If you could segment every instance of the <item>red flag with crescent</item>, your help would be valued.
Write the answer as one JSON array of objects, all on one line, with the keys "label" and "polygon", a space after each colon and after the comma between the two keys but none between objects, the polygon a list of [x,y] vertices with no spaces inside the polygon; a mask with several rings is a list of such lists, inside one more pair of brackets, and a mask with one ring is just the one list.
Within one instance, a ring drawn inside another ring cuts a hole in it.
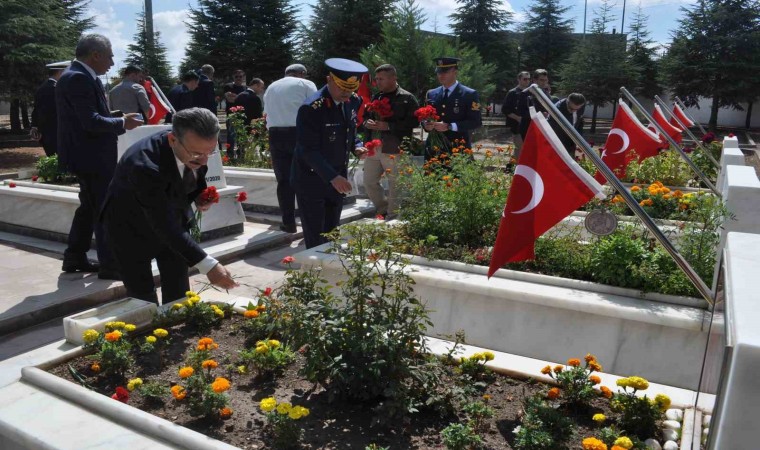
[{"label": "red flag with crescent", "polygon": [[[668,135],[677,143],[680,144],[682,141],[682,130],[678,127],[674,126],[665,118],[664,114],[659,105],[654,105],[654,109],[652,115],[656,123],[660,125],[666,133]],[[665,138],[663,141],[667,141]]]},{"label": "red flag with crescent", "polygon": [[602,188],[568,153],[542,113],[533,117],[526,136],[502,217],[492,255],[488,273],[489,278],[505,263],[534,259],[535,240],[575,210],[585,204],[595,196],[601,199],[605,198]]},{"label": "red flag with crescent", "polygon": [[[673,104],[673,115],[679,119],[681,123],[683,123],[687,128],[691,128],[695,125],[693,121],[689,119],[681,108],[678,104]],[[681,128],[675,118],[671,118],[670,123],[675,127]]]},{"label": "red flag with crescent", "polygon": [[[619,102],[617,112],[606,141],[602,155],[602,159],[609,168],[620,178],[624,177],[627,165],[636,157],[639,162],[644,159],[658,154],[663,145],[657,134],[651,131],[640,122],[628,105],[623,102]],[[608,181],[597,171],[594,179],[603,184]]]},{"label": "red flag with crescent", "polygon": [[154,125],[159,124],[170,110],[170,108],[163,100],[157,91],[161,90],[153,83],[151,79],[146,79],[142,84],[146,91],[150,102],[150,110],[146,119],[146,123],[149,125]]}]

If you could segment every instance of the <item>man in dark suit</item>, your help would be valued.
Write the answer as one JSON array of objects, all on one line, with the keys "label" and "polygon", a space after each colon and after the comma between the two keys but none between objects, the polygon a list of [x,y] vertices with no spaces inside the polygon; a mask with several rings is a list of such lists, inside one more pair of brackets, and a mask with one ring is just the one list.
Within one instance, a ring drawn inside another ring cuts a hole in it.
[{"label": "man in dark suit", "polygon": [[[464,85],[457,81],[459,58],[440,57],[435,59],[437,77],[442,86],[429,90],[426,95],[426,104],[434,106],[440,118],[440,122],[428,122],[423,125],[426,131],[436,130],[443,133],[452,145],[455,140],[463,140],[466,147],[471,148],[471,131],[482,126],[481,111],[478,92]],[[433,149],[428,145],[426,149],[426,157],[430,158],[433,154]]]},{"label": "man in dark suit", "polygon": [[[546,110],[538,100],[534,99],[532,94],[526,88],[519,95],[517,107],[517,113],[521,118],[519,129],[521,137],[524,140],[528,130],[531,120],[529,107],[533,106],[537,112],[544,113]],[[549,82],[548,72],[544,69],[536,69],[532,75],[532,83],[535,84],[545,92],[549,96],[551,96],[551,90]]]},{"label": "man in dark suit", "polygon": [[[98,277],[104,279],[119,279],[118,269],[105,240],[103,225],[97,219],[117,162],[117,136],[144,123],[132,113],[120,118],[111,117],[103,86],[98,76],[104,75],[113,64],[113,55],[110,42],[106,37],[96,34],[87,34],[80,39],[76,48],[76,59],[62,75],[55,89],[58,118],[58,153],[61,166],[78,177],[80,205],[75,213],[68,239],[68,246],[64,254],[63,272],[98,272]],[[90,247],[93,231],[95,232],[99,265],[88,262],[86,254]]]},{"label": "man in dark suit", "polygon": [[39,87],[35,94],[34,102],[34,106],[31,119],[31,128],[30,133],[31,137],[41,143],[45,152],[46,156],[51,156],[56,155],[57,143],[57,119],[55,97],[55,87],[63,72],[70,64],[69,60],[56,63],[47,64],[48,74],[49,78]]},{"label": "man in dark suit", "polygon": [[502,106],[502,112],[505,116],[507,128],[511,131],[514,147],[513,157],[517,160],[520,154],[523,142],[522,137],[519,132],[519,127],[521,120],[517,107],[520,93],[529,86],[531,77],[529,72],[524,71],[519,73],[517,77],[518,85],[508,91]]},{"label": "man in dark suit", "polygon": [[[582,135],[584,122],[583,117],[585,110],[586,99],[581,93],[572,93],[564,99],[558,101],[555,105],[560,112],[577,131]],[[552,117],[549,117],[549,123],[556,133],[565,148],[571,157],[575,157],[576,144]]]},{"label": "man in dark suit", "polygon": [[327,85],[306,99],[298,111],[296,122],[297,138],[291,174],[291,183],[295,191],[300,213],[306,248],[312,248],[327,241],[321,234],[329,232],[338,226],[343,205],[343,197],[353,189],[347,178],[347,168],[350,151],[360,155],[367,152],[356,135],[358,110],[363,100],[355,93],[359,86],[361,75],[369,70],[364,65],[347,59],[333,58],[324,61],[328,68]]},{"label": "man in dark suit", "polygon": [[206,253],[192,238],[189,231],[194,221],[191,202],[202,211],[206,211],[212,206],[199,195],[206,187],[205,177],[209,157],[216,153],[219,125],[216,115],[203,108],[192,108],[177,112],[173,118],[171,131],[160,132],[136,142],[125,152],[118,165],[108,192],[103,213],[110,243],[119,265],[128,296],[158,303],[151,267],[151,259],[156,259],[161,279],[162,297],[165,303],[183,297],[189,289],[188,269],[191,265],[207,276],[211,283],[227,290],[237,286],[227,269]]},{"label": "man in dark suit", "polygon": [[[193,71],[188,71],[181,77],[181,84],[173,87],[169,92],[167,96],[169,101],[176,111],[192,108],[194,100],[193,97],[193,92],[198,88],[200,76]],[[170,111],[166,116],[165,123],[171,123],[172,115]]]},{"label": "man in dark suit", "polygon": [[236,98],[234,106],[243,106],[246,117],[246,123],[250,124],[252,120],[260,118],[263,116],[263,102],[259,96],[259,92],[263,93],[265,85],[263,81],[259,78],[253,78],[250,82],[246,90],[236,96]]},{"label": "man in dark suit", "polygon": [[198,74],[200,78],[197,89],[193,91],[194,107],[199,107],[207,109],[216,115],[217,106],[215,94],[215,87],[213,82],[213,78],[215,70],[213,66],[207,64],[202,66]]}]

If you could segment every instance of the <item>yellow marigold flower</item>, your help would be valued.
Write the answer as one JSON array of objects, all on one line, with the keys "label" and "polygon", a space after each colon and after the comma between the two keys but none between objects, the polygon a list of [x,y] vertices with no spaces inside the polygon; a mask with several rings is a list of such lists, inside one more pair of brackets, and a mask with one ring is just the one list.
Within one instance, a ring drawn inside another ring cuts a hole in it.
[{"label": "yellow marigold flower", "polygon": [[601,372],[602,370],[602,366],[596,361],[592,361],[588,363],[588,368],[592,370],[593,371]]},{"label": "yellow marigold flower", "polygon": [[180,368],[178,372],[179,377],[184,379],[189,377],[193,375],[194,371],[195,370],[191,367],[187,366],[187,367]]},{"label": "yellow marigold flower", "polygon": [[269,346],[273,348],[277,348],[281,346],[281,345],[280,341],[276,340],[269,340],[268,343]]},{"label": "yellow marigold flower", "polygon": [[185,398],[187,394],[186,390],[181,386],[179,385],[173,385],[171,389],[172,396],[177,400],[181,400]]},{"label": "yellow marigold flower", "polygon": [[221,309],[216,305],[212,305],[211,307],[215,315],[222,318],[224,317],[224,313],[222,309]]},{"label": "yellow marigold flower", "polygon": [[153,344],[157,342],[157,338],[154,336],[146,336],[146,342],[150,344]]},{"label": "yellow marigold flower", "polygon": [[256,310],[254,309],[252,310],[246,310],[244,313],[244,317],[247,318],[255,318],[259,317],[260,313]]},{"label": "yellow marigold flower", "polygon": [[605,386],[601,386],[600,389],[601,395],[608,399],[612,398],[613,393],[612,392],[609,388]]},{"label": "yellow marigold flower", "polygon": [[489,150],[488,149],[485,153],[485,157],[488,158],[492,157],[493,155],[493,153]]},{"label": "yellow marigold flower", "polygon": [[601,379],[600,377],[595,375],[591,375],[589,378],[589,381],[594,385],[596,385],[601,383]]},{"label": "yellow marigold flower", "polygon": [[268,352],[269,351],[269,347],[266,345],[258,345],[255,350],[256,354],[264,354]]},{"label": "yellow marigold flower", "polygon": [[631,449],[633,447],[633,443],[631,439],[625,436],[622,436],[615,440],[614,445],[621,447],[627,450]]},{"label": "yellow marigold flower", "polygon": [[92,343],[96,341],[100,335],[101,334],[97,331],[93,329],[89,329],[83,332],[83,338],[84,342],[88,344]]},{"label": "yellow marigold flower", "polygon": [[616,381],[616,385],[620,387],[628,387],[628,378],[621,378]]},{"label": "yellow marigold flower", "polygon": [[225,419],[227,419],[232,416],[233,412],[233,410],[232,409],[228,407],[225,407],[220,410],[220,418]]},{"label": "yellow marigold flower", "polygon": [[120,330],[124,328],[126,324],[125,322],[121,321],[115,321],[111,322],[108,322],[105,327],[108,329],[115,330]]},{"label": "yellow marigold flower", "polygon": [[451,177],[448,175],[446,175],[442,177],[443,181],[449,181]]},{"label": "yellow marigold flower", "polygon": [[168,334],[169,334],[167,330],[160,328],[158,328],[153,331],[153,335],[160,338],[164,338],[168,336]]},{"label": "yellow marigold flower", "polygon": [[567,361],[567,365],[571,366],[576,367],[580,366],[580,360],[576,358],[572,358]]},{"label": "yellow marigold flower", "polygon": [[306,408],[301,406],[295,406],[291,408],[291,409],[288,413],[289,418],[294,419],[292,420],[297,420],[308,415],[310,411]]},{"label": "yellow marigold flower", "polygon": [[552,371],[551,366],[548,365],[541,369],[541,373],[547,375],[551,374]]},{"label": "yellow marigold flower", "polygon": [[561,392],[559,388],[557,387],[553,387],[548,391],[547,395],[546,395],[548,399],[552,400],[556,399],[560,396]]},{"label": "yellow marigold flower", "polygon": [[274,410],[277,405],[277,404],[276,400],[272,397],[267,397],[269,398],[262,399],[260,402],[259,406],[262,411],[266,412],[270,412]]},{"label": "yellow marigold flower", "polygon": [[637,192],[641,190],[641,187],[636,185],[635,185],[631,187],[631,192]]},{"label": "yellow marigold flower", "polygon": [[192,291],[186,291],[186,293],[185,294],[188,299],[194,297],[198,295],[196,292]]},{"label": "yellow marigold flower", "polygon": [[178,310],[184,307],[185,305],[182,303],[176,303],[172,305],[172,310]]},{"label": "yellow marigold flower", "polygon": [[495,357],[494,353],[490,351],[486,351],[482,353],[485,359],[485,361],[492,361]]},{"label": "yellow marigold flower", "polygon": [[225,391],[229,389],[231,385],[229,381],[223,377],[219,377],[215,379],[215,380],[212,384],[212,390],[217,393],[220,393]]},{"label": "yellow marigold flower", "polygon": [[101,367],[99,363],[95,362],[90,367],[90,368],[94,373],[98,373],[101,371]]},{"label": "yellow marigold flower", "polygon": [[599,413],[592,415],[592,419],[593,421],[599,423],[597,424],[601,424],[607,420],[605,419],[607,419],[605,415],[600,413]]},{"label": "yellow marigold flower", "polygon": [[240,374],[246,374],[248,371],[247,366],[243,365],[241,365],[237,367],[237,372]]},{"label": "yellow marigold flower", "polygon": [[213,369],[217,367],[218,367],[218,363],[214,360],[204,360],[202,363],[202,368],[207,369]]},{"label": "yellow marigold flower", "polygon": [[649,383],[646,379],[637,376],[633,376],[628,378],[628,386],[637,390],[645,390],[649,388]]},{"label": "yellow marigold flower", "polygon": [[657,394],[654,399],[655,404],[658,405],[661,410],[666,410],[670,407],[671,403],[671,398],[664,394]]},{"label": "yellow marigold flower", "polygon": [[482,397],[484,401],[488,402],[491,398],[491,396],[487,394],[484,394]]},{"label": "yellow marigold flower", "polygon": [[282,415],[286,415],[287,414],[291,411],[292,407],[291,403],[287,402],[282,402],[277,405],[277,412]]},{"label": "yellow marigold flower", "polygon": [[261,304],[256,307],[256,309],[259,313],[260,311],[260,313],[265,311],[266,309],[267,308],[265,304]]},{"label": "yellow marigold flower", "polygon": [[189,300],[185,300],[187,301],[183,302],[183,306],[189,308],[193,306],[193,303]]},{"label": "yellow marigold flower", "polygon": [[127,384],[127,388],[129,391],[133,391],[138,387],[143,385],[143,380],[140,378],[136,378],[129,380]]},{"label": "yellow marigold flower", "polygon": [[554,370],[554,372],[558,374],[562,372],[564,368],[564,367],[560,365],[556,365],[553,370]]},{"label": "yellow marigold flower", "polygon": [[128,332],[132,332],[136,330],[136,326],[133,324],[126,324],[124,328],[125,331]]},{"label": "yellow marigold flower", "polygon": [[115,342],[119,340],[122,336],[122,334],[119,330],[115,330],[115,331],[108,333],[104,334],[105,339],[109,342]]},{"label": "yellow marigold flower", "polygon": [[478,361],[483,360],[485,359],[482,353],[476,353],[472,355],[471,355],[469,359],[471,360]]},{"label": "yellow marigold flower", "polygon": [[582,446],[584,450],[607,450],[607,446],[601,441],[593,437],[588,437],[582,440]]}]

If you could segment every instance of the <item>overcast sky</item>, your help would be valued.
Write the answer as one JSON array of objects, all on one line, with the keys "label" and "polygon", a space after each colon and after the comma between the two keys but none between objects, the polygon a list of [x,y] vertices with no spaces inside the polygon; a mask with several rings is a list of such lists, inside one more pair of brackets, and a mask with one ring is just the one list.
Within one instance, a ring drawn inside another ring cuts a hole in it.
[{"label": "overcast sky", "polygon": [[[144,0],[90,0],[89,13],[95,17],[96,28],[92,31],[108,36],[113,44],[116,65],[108,75],[115,75],[119,68],[123,67],[128,44],[132,42],[136,29],[137,14],[142,10]],[[175,72],[182,58],[189,39],[185,23],[189,7],[197,4],[197,0],[153,0],[155,30],[160,31],[163,44],[167,47],[169,60]],[[648,28],[654,40],[660,43],[667,43],[682,14],[679,8],[691,4],[694,0],[640,0],[627,0],[626,7],[625,28],[627,30],[639,5],[649,17]],[[454,11],[457,5],[456,0],[418,0],[428,19],[422,29],[450,32],[448,16]],[[569,14],[575,21],[575,30],[581,33],[583,26],[584,0],[561,0],[562,5],[571,7]],[[503,2],[503,8],[514,13],[517,23],[523,19],[525,11],[531,0],[512,0]],[[295,0],[295,4],[299,9],[298,19],[307,22],[314,0]],[[618,0],[613,12],[617,19],[610,26],[620,30],[623,0]],[[590,24],[594,9],[599,6],[599,0],[588,0],[587,30]]]}]

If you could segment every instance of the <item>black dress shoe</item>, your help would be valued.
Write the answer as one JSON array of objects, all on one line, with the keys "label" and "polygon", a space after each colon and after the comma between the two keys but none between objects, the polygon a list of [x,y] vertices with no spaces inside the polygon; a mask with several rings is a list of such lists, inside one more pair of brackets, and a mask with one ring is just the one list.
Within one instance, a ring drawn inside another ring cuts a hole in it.
[{"label": "black dress shoe", "polygon": [[293,224],[287,225],[283,224],[279,226],[279,229],[284,232],[291,233],[295,233],[297,232],[297,228],[295,224]]},{"label": "black dress shoe", "polygon": [[117,270],[109,269],[100,269],[98,272],[98,278],[100,279],[121,281],[122,279],[120,274]]},{"label": "black dress shoe", "polygon": [[62,270],[67,273],[82,272],[88,272],[92,273],[100,271],[100,265],[97,263],[93,263],[88,261],[70,262],[64,261],[62,266]]}]

